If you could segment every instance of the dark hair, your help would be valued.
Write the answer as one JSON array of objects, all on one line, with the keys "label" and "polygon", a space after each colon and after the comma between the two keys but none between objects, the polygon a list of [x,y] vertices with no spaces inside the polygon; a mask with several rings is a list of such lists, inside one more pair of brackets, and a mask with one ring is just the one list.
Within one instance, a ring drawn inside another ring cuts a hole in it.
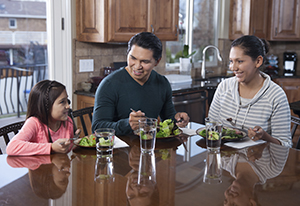
[{"label": "dark hair", "polygon": [[263,64],[265,63],[266,59],[265,57],[269,50],[269,44],[265,39],[261,39],[255,36],[251,35],[246,35],[237,39],[232,42],[231,47],[232,48],[237,46],[244,50],[244,54],[251,57],[254,62],[256,60],[258,56],[262,56],[263,58]]},{"label": "dark hair", "polygon": [[57,186],[55,182],[54,183],[53,167],[57,167],[53,164],[42,164],[38,169],[34,170],[29,169],[28,173],[29,177],[30,184],[33,191],[38,197],[45,199],[57,199],[61,197],[65,192],[69,182],[67,175],[64,180],[65,186],[65,188],[63,189]]},{"label": "dark hair", "polygon": [[64,85],[56,81],[45,80],[41,80],[43,81],[38,82],[32,89],[29,95],[29,99],[28,102],[26,119],[33,116],[34,117],[38,118],[41,122],[47,125],[48,125],[48,118],[50,114],[53,104],[55,101],[61,94],[65,89]]},{"label": "dark hair", "polygon": [[158,37],[152,33],[148,32],[142,32],[135,35],[129,40],[128,45],[127,54],[129,53],[133,45],[136,45],[145,49],[149,49],[149,50],[153,51],[153,58],[157,61],[161,58],[162,54],[162,43]]}]

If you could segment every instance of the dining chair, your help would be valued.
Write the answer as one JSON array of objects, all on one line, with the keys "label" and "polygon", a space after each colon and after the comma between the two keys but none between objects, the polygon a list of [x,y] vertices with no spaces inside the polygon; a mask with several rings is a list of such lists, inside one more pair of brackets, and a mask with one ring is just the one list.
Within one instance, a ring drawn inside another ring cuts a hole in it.
[{"label": "dining chair", "polygon": [[[93,111],[93,107],[87,107],[85,108],[84,108],[72,111],[74,110],[70,109],[69,111],[69,115],[73,121],[74,128],[74,132],[76,131],[78,127],[77,127],[75,122],[75,118],[79,118],[80,120],[81,125],[84,133],[84,136],[87,136],[91,134],[92,115]],[[88,124],[88,128],[87,126]],[[88,121],[90,122],[87,122]]]},{"label": "dining chair", "polygon": [[[8,144],[10,140],[9,135],[10,133],[14,133],[14,135],[16,135],[22,127],[23,126],[25,121],[18,121],[20,122],[16,122],[5,126],[1,128],[0,129],[0,138],[3,137],[6,145]],[[1,148],[0,149],[0,154],[3,154]]]},{"label": "dining chair", "polygon": [[[300,118],[293,116],[291,116],[291,123],[293,123],[292,129],[291,132],[292,139],[294,138],[296,130],[297,130],[297,128],[300,124]],[[298,140],[296,145],[296,149],[300,149],[300,137],[299,135]]]}]

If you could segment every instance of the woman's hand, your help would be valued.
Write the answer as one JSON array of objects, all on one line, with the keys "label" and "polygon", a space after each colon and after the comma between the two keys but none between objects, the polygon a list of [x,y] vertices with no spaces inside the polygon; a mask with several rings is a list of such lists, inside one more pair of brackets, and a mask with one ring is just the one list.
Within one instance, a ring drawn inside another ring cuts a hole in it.
[{"label": "woman's hand", "polygon": [[65,138],[62,138],[57,140],[51,144],[51,148],[52,152],[57,153],[67,153],[69,149],[71,143],[69,139]]},{"label": "woman's hand", "polygon": [[254,141],[256,141],[260,139],[262,139],[263,136],[265,132],[260,126],[256,126],[252,129],[253,128],[249,128],[248,133],[248,137]]},{"label": "woman's hand", "polygon": [[190,119],[187,113],[183,112],[178,112],[175,116],[175,120],[177,121],[176,125],[179,127],[184,127],[189,123],[189,119]]},{"label": "woman's hand", "polygon": [[254,141],[260,140],[260,139],[265,141],[270,142],[281,145],[281,142],[277,139],[273,137],[262,129],[260,126],[256,126],[252,129],[253,128],[249,128],[248,133],[248,137]]},{"label": "woman's hand", "polygon": [[267,145],[267,143],[263,143],[265,144],[261,144],[253,146],[248,148],[247,152],[247,156],[248,160],[254,162],[262,157],[262,153],[264,149]]},{"label": "woman's hand", "polygon": [[139,129],[139,125],[138,121],[140,118],[145,116],[145,113],[144,113],[139,110],[137,111],[132,111],[129,116],[129,123],[132,129],[133,130],[135,130]]}]

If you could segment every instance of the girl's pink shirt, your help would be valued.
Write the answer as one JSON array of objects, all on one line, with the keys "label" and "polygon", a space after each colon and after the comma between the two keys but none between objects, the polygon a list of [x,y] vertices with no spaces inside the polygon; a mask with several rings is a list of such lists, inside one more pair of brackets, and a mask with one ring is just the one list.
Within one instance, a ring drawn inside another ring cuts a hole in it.
[{"label": "girl's pink shirt", "polygon": [[[36,117],[29,117],[25,122],[25,123],[17,135],[14,136],[7,146],[6,151],[7,155],[49,155],[51,152],[51,143],[49,143],[47,126],[39,121]],[[73,131],[73,125],[72,121],[69,116],[67,121],[65,121],[65,127],[62,121],[60,128],[55,132],[49,129],[53,143],[58,139],[63,138],[71,138],[74,136]],[[71,143],[70,148],[73,147]]]}]

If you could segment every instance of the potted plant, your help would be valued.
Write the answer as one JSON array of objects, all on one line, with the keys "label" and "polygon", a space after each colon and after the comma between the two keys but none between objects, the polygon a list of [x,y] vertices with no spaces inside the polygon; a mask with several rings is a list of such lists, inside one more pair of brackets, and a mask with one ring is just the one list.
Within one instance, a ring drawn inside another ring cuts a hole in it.
[{"label": "potted plant", "polygon": [[179,57],[180,67],[180,72],[189,72],[191,68],[192,59],[191,61],[190,57],[196,53],[196,51],[193,51],[193,52],[189,54],[189,47],[188,45],[184,45],[184,48],[183,48],[181,56]]}]

